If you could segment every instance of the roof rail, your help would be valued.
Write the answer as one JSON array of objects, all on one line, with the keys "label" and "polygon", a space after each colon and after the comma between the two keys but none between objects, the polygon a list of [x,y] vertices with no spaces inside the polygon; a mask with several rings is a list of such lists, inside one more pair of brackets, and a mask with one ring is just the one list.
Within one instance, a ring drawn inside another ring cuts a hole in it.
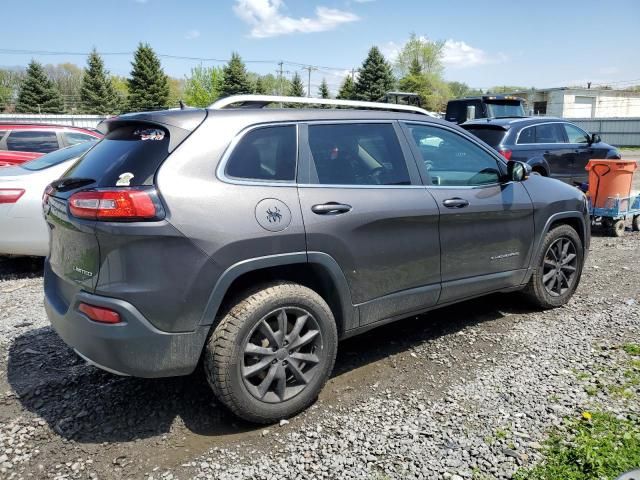
[{"label": "roof rail", "polygon": [[361,101],[330,99],[323,99],[303,97],[277,96],[265,95],[236,95],[220,99],[213,103],[209,108],[215,110],[224,109],[234,105],[238,108],[263,108],[268,105],[275,103],[319,105],[324,105],[336,107],[346,107],[358,109],[369,109],[415,113],[425,115],[432,117],[437,117],[432,113],[416,106]]}]

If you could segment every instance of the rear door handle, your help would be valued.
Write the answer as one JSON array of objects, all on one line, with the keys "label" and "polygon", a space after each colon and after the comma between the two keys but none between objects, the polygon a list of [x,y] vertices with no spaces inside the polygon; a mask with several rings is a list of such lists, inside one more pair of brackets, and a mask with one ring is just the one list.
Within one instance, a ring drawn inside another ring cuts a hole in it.
[{"label": "rear door handle", "polygon": [[329,203],[313,205],[311,208],[312,212],[321,215],[334,215],[341,214],[349,212],[352,208],[352,206],[346,204],[342,204],[334,202],[327,202]]},{"label": "rear door handle", "polygon": [[468,206],[469,202],[465,199],[459,198],[455,198],[447,199],[443,201],[443,205],[448,208],[463,208]]}]

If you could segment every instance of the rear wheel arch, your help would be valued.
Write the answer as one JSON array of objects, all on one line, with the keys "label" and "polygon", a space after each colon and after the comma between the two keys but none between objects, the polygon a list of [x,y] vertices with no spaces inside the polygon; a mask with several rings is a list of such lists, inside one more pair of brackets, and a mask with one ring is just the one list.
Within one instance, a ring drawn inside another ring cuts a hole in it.
[{"label": "rear wheel arch", "polygon": [[218,281],[211,295],[202,320],[202,324],[216,324],[219,320],[242,296],[246,296],[249,291],[257,289],[270,282],[279,281],[296,283],[311,289],[320,295],[330,307],[336,321],[339,337],[347,331],[358,326],[357,312],[351,300],[351,294],[345,276],[336,261],[329,255],[318,252],[309,252],[308,255],[303,252],[289,255],[278,255],[254,259],[241,262],[227,269]]}]

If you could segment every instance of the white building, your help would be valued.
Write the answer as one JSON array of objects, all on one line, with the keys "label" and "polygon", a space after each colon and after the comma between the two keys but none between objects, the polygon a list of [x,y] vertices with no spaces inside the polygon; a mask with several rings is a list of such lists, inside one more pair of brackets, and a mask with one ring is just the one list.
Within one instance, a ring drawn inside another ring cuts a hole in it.
[{"label": "white building", "polygon": [[527,102],[526,112],[536,115],[544,115],[567,118],[605,118],[640,117],[640,92],[635,92],[622,90],[575,88],[553,88],[547,89],[518,91],[510,94],[524,98]]}]

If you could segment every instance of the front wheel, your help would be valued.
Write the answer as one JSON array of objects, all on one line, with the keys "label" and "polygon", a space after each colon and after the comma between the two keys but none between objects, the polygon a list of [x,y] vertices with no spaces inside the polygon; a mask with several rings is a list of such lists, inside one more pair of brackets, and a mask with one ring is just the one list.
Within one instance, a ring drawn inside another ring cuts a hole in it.
[{"label": "front wheel", "polygon": [[204,363],[207,379],[217,398],[239,417],[257,423],[272,423],[299,413],[313,402],[329,377],[333,367],[337,350],[337,329],[331,310],[323,299],[315,292],[301,285],[290,283],[279,283],[264,286],[253,293],[247,295],[228,312],[215,329],[206,347]]},{"label": "front wheel", "polygon": [[582,241],[576,231],[570,225],[562,225],[555,228],[546,234],[535,264],[535,269],[525,290],[525,294],[537,305],[542,308],[553,308],[561,306],[567,303],[577,288],[580,279],[583,266],[584,256]]}]

